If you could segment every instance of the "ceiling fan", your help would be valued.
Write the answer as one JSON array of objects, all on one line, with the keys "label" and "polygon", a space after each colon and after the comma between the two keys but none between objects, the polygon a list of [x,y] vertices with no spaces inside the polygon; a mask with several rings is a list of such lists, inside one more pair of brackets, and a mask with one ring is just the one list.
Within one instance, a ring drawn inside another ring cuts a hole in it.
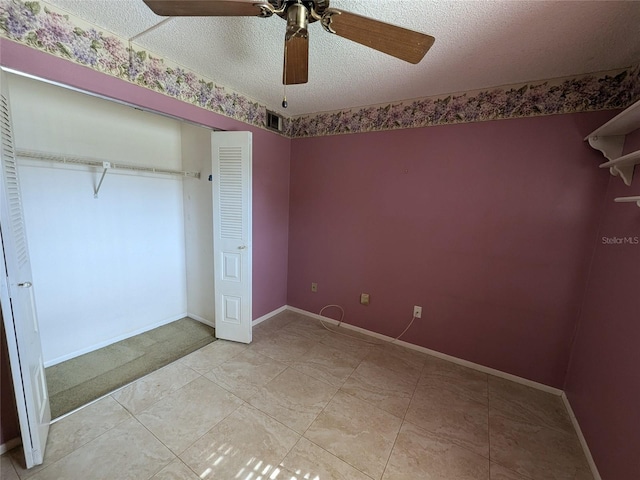
[{"label": "ceiling fan", "polygon": [[163,16],[255,16],[266,18],[275,15],[279,16],[287,21],[285,40],[283,81],[285,85],[308,83],[308,24],[319,20],[326,31],[414,64],[418,64],[435,41],[434,37],[349,12],[329,7],[329,0],[143,0],[154,13]]}]

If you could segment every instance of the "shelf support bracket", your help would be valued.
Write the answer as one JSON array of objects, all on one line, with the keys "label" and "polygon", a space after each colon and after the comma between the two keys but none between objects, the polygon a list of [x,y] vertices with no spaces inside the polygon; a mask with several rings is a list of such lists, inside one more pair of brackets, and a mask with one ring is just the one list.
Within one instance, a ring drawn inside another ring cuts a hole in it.
[{"label": "shelf support bracket", "polygon": [[94,198],[97,199],[98,197],[99,192],[102,185],[107,172],[111,167],[111,163],[109,162],[103,162],[103,165],[102,165],[104,169],[101,177],[97,186],[94,190]]},{"label": "shelf support bracket", "polygon": [[610,168],[610,173],[615,176],[620,176],[625,184],[627,186],[631,186],[635,167],[634,165],[629,165],[627,166],[615,166]]},{"label": "shelf support bracket", "polygon": [[[590,136],[588,140],[591,147],[601,152],[605,158],[609,160],[608,164],[622,156],[625,140],[625,135],[615,135],[613,136]],[[631,186],[634,172],[634,165],[611,165],[602,164],[603,167],[608,166],[611,175],[620,177],[627,186]]]},{"label": "shelf support bracket", "polygon": [[618,135],[616,136],[590,136],[588,139],[590,146],[595,149],[600,151],[610,162],[618,158],[622,155],[625,139],[625,135]]},{"label": "shelf support bracket", "polygon": [[[627,186],[632,185],[635,166],[640,164],[640,150],[636,150],[623,155],[626,136],[640,128],[640,101],[637,101],[590,134],[585,138],[591,147],[601,152],[608,161],[600,164],[600,168],[609,168],[611,175],[620,177]],[[615,200],[622,202],[637,201],[639,197],[621,197]]]}]

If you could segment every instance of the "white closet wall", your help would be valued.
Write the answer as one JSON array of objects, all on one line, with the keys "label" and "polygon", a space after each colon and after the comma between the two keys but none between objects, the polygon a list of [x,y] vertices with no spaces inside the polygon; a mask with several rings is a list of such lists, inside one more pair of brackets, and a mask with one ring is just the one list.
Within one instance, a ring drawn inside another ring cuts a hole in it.
[{"label": "white closet wall", "polygon": [[212,170],[211,130],[187,124],[182,124],[182,146],[183,170],[201,172],[200,179],[184,179],[184,203],[188,310],[190,317],[214,326],[215,319],[214,296],[213,230],[212,184],[209,180]]},{"label": "white closet wall", "polygon": [[[51,365],[185,316],[187,311],[183,182],[181,177],[135,172],[108,171],[97,200],[93,198],[93,190],[102,172],[90,167],[65,165],[22,159],[19,163],[26,223],[45,364]],[[100,99],[21,77],[11,76],[10,89],[15,137],[17,149],[69,154],[137,165],[181,169],[181,128],[179,122]]]}]

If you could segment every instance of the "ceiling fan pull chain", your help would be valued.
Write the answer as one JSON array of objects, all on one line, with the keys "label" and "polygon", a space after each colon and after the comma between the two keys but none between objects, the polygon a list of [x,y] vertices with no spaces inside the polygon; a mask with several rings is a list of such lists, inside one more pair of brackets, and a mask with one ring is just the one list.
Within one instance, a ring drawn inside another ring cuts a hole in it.
[{"label": "ceiling fan pull chain", "polygon": [[282,107],[286,109],[288,106],[288,104],[286,96],[286,84],[284,84],[283,87],[283,96]]}]

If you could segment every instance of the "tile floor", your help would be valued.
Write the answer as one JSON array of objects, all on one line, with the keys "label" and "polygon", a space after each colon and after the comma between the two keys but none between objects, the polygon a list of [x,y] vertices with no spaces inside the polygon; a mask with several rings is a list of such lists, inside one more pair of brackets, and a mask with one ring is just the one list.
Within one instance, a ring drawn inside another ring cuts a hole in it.
[{"label": "tile floor", "polygon": [[2,457],[1,480],[149,479],[160,480],[234,479],[245,480],[379,480],[416,479],[469,480],[593,480],[577,438],[560,398],[394,345],[386,344],[371,345],[326,331],[317,321],[292,312],[285,312],[255,327],[253,344],[247,346],[219,340],[51,425],[45,464],[28,471],[23,468],[19,448]]}]

